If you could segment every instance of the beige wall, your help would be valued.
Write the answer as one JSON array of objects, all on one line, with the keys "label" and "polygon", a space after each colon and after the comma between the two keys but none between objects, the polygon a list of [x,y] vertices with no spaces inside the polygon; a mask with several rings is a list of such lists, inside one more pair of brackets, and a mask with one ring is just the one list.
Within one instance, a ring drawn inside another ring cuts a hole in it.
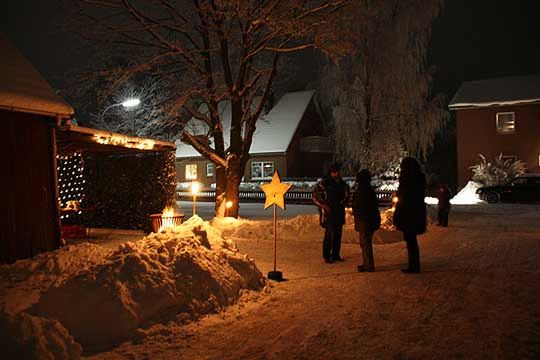
[{"label": "beige wall", "polygon": [[[215,183],[215,174],[212,176],[207,176],[207,164],[211,163],[205,159],[197,158],[176,160],[177,181],[181,182],[192,181],[185,178],[185,171],[186,165],[191,164],[197,165],[197,181],[206,187],[210,187],[211,183]],[[245,181],[251,181],[251,163],[261,161],[272,161],[274,164],[274,170],[278,170],[281,177],[287,177],[287,163],[285,155],[280,155],[270,154],[268,155],[258,155],[254,156],[249,160],[245,170],[244,177]]]},{"label": "beige wall", "polygon": [[[463,187],[472,176],[471,166],[479,162],[478,153],[486,156],[489,160],[501,153],[505,156],[515,156],[526,163],[529,172],[540,172],[539,160],[540,152],[540,104],[533,105],[496,107],[476,109],[457,110],[457,132],[458,178],[459,186]],[[496,114],[501,112],[515,112],[515,132],[511,134],[501,134],[497,132],[496,123]]]}]

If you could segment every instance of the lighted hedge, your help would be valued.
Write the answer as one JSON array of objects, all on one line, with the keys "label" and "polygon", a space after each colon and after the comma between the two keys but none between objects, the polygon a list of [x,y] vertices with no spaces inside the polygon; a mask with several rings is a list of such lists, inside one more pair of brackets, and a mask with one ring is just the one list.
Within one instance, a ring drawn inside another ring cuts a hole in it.
[{"label": "lighted hedge", "polygon": [[87,181],[87,186],[84,204],[85,210],[85,224],[91,227],[101,227],[123,229],[141,229],[149,232],[151,228],[149,214],[160,213],[165,206],[174,204],[174,193],[176,184],[174,160],[174,152],[148,153],[133,155],[94,155],[85,157],[85,177]]}]

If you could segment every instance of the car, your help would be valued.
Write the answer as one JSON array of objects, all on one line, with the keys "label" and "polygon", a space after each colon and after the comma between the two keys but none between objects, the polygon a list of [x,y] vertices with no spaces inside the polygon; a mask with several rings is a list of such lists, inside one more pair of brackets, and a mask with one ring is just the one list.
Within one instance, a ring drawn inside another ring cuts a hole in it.
[{"label": "car", "polygon": [[505,184],[501,185],[483,187],[479,188],[476,192],[482,200],[484,200],[489,203],[508,202],[517,202],[521,203],[530,202],[540,202],[540,174],[527,173],[520,175],[509,182]]}]

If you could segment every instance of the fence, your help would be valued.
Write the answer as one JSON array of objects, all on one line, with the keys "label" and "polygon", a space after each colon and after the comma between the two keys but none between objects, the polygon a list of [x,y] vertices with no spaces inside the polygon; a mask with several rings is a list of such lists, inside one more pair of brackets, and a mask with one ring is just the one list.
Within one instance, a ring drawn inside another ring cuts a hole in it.
[{"label": "fence", "polygon": [[[285,194],[285,201],[290,204],[313,204],[311,192],[301,191],[290,191]],[[261,191],[239,191],[239,197],[241,202],[265,202],[265,194]],[[387,205],[391,204],[393,192],[389,191],[377,190],[376,194],[380,205]],[[197,196],[197,201],[204,202],[211,202],[215,201],[215,190],[210,190],[208,191],[201,191]],[[181,201],[191,201],[193,198],[192,192],[181,190],[177,192],[177,199]]]}]

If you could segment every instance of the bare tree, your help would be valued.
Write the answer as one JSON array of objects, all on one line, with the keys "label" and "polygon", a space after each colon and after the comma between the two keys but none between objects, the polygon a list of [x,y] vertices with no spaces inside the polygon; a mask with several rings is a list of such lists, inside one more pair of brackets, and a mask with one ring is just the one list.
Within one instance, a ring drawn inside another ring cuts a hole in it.
[{"label": "bare tree", "polygon": [[[346,161],[352,169],[367,168],[376,172],[383,171],[388,164],[406,152],[423,158],[431,146],[437,133],[448,118],[444,96],[431,94],[432,69],[427,66],[427,51],[430,40],[432,22],[439,15],[442,5],[442,0],[359,0],[350,10],[350,20],[343,25],[352,29],[360,39],[358,50],[338,64],[329,63],[323,71],[321,97],[331,112],[334,123],[335,149],[339,160]],[[359,13],[367,14],[366,21],[355,21]]]},{"label": "bare tree", "polygon": [[[115,89],[141,74],[155,78],[164,84],[167,97],[162,104],[173,121],[182,121],[176,111],[184,109],[208,130],[204,137],[190,132],[187,126],[181,133],[181,140],[190,145],[216,165],[216,213],[224,214],[224,200],[231,200],[235,206],[228,212],[235,217],[238,213],[238,189],[248,158],[253,135],[278,71],[279,60],[288,54],[315,47],[336,58],[350,50],[345,34],[338,34],[336,24],[350,0],[178,0],[73,0],[79,15],[79,26],[88,29],[81,35],[92,44],[99,44],[98,51],[106,48],[117,57],[83,76],[87,82],[98,77],[105,80],[102,96],[106,97]],[[231,108],[231,122],[229,139],[224,139],[223,120],[219,108],[226,102]]]}]

